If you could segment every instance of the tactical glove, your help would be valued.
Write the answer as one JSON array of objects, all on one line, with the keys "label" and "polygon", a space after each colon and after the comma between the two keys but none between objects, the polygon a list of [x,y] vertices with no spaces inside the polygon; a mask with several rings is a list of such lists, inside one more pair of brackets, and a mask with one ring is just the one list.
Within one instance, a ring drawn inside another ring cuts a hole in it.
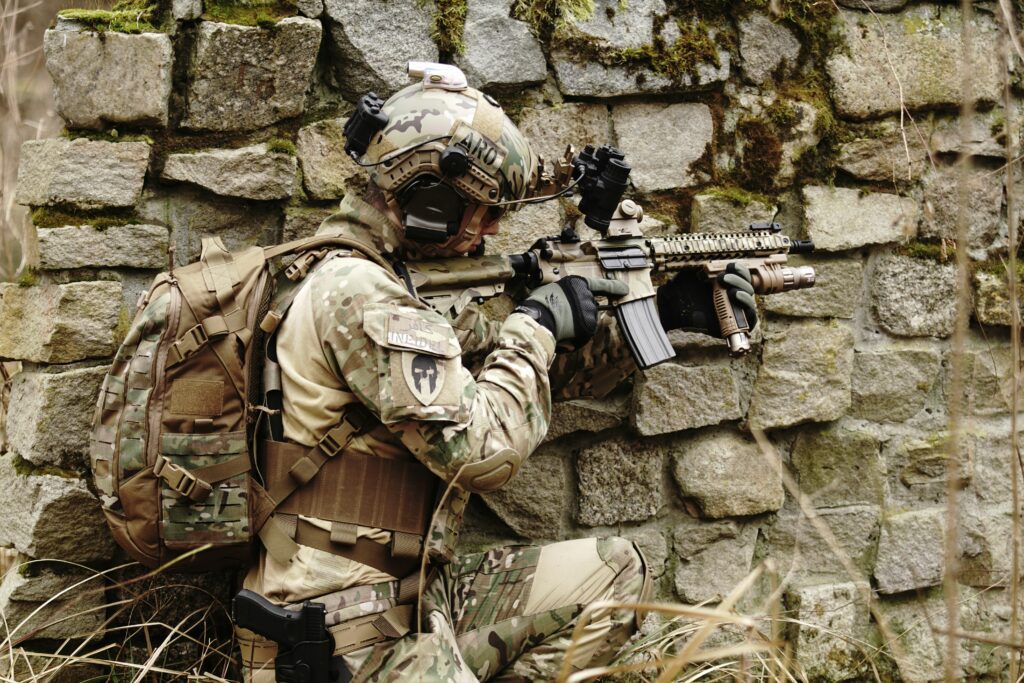
[{"label": "tactical glove", "polygon": [[588,342],[596,332],[599,310],[593,294],[601,294],[611,297],[618,297],[629,293],[628,285],[621,281],[571,275],[553,283],[542,286],[533,291],[529,297],[517,306],[514,312],[526,314],[553,333],[560,350],[565,351],[580,347]]},{"label": "tactical glove", "polygon": [[[714,308],[711,283],[697,270],[682,270],[668,283],[658,288],[657,295],[657,305],[660,319],[665,330],[677,329],[707,334],[718,337],[722,336],[718,318]],[[753,286],[749,270],[740,264],[730,263],[725,272],[718,276],[719,283],[726,288],[730,301],[741,308],[746,315],[751,331],[757,325],[758,319]]]}]

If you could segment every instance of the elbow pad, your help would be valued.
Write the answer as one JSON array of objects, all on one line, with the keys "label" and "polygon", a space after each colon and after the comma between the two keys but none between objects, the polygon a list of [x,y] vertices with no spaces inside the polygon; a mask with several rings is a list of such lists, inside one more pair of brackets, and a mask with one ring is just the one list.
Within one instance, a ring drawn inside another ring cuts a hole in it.
[{"label": "elbow pad", "polygon": [[476,493],[488,493],[498,489],[505,485],[518,470],[523,459],[516,451],[510,448],[506,448],[491,456],[477,462],[463,466],[459,472],[455,483],[461,488]]}]

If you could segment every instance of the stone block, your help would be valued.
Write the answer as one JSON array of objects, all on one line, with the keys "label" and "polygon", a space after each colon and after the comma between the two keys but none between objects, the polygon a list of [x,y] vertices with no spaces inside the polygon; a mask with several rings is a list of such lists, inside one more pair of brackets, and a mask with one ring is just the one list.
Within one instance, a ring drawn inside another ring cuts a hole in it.
[{"label": "stone block", "polygon": [[927,133],[912,125],[901,130],[897,124],[889,122],[881,125],[867,137],[860,137],[840,145],[836,167],[857,178],[885,183],[898,183],[913,182],[919,179],[929,165],[927,139],[921,139]]},{"label": "stone block", "polygon": [[66,284],[23,287],[13,284],[0,284],[0,357],[46,363],[65,363],[91,358],[111,356],[115,349],[115,333],[122,307],[122,287],[120,282],[92,281]]},{"label": "stone block", "polygon": [[11,453],[0,456],[0,490],[5,492],[0,498],[0,517],[5,521],[0,527],[0,546],[11,546],[35,559],[58,559],[70,562],[106,562],[114,556],[115,545],[100,508],[100,503],[89,490],[85,482],[74,473],[55,470],[61,474],[33,474],[31,466]]},{"label": "stone block", "polygon": [[677,596],[685,603],[696,604],[707,601],[719,602],[735,588],[751,570],[758,532],[757,525],[746,525],[733,521],[695,522],[677,525],[674,529],[674,551],[679,560],[674,577]]},{"label": "stone block", "polygon": [[863,349],[855,352],[852,379],[852,404],[851,415],[879,422],[901,422],[911,418],[924,408],[940,371],[940,358],[937,351],[904,349],[876,350]]},{"label": "stone block", "polygon": [[881,327],[891,334],[906,337],[918,336],[947,337],[952,333],[955,320],[956,292],[956,276],[954,264],[895,254],[885,254],[876,261],[871,283],[872,305],[875,317]]},{"label": "stone block", "polygon": [[325,9],[323,0],[297,0],[296,7],[300,14],[307,17],[316,19],[322,15]]},{"label": "stone block", "polygon": [[655,515],[664,504],[662,486],[664,453],[661,448],[642,442],[617,439],[603,442],[580,450],[576,462],[579,493],[577,522],[587,526],[608,525],[631,521],[643,521]]},{"label": "stone block", "polygon": [[716,518],[735,516],[747,516],[778,510],[783,506],[785,496],[780,475],[752,439],[731,429],[715,429],[700,433],[694,438],[678,442],[670,449],[674,478],[682,496],[696,500],[703,517]]},{"label": "stone block", "polygon": [[801,317],[826,317],[848,319],[854,318],[864,288],[864,264],[860,258],[831,258],[816,255],[809,257],[794,256],[788,259],[793,266],[809,265],[814,268],[816,276],[814,287],[766,296],[762,300],[766,310],[777,314]]},{"label": "stone block", "polygon": [[173,50],[170,36],[160,33],[134,35],[112,32],[105,33],[49,30],[45,32],[43,44],[48,70],[53,79],[56,108],[68,127],[100,129],[106,124],[127,124],[141,126],[166,126],[168,122],[168,109],[173,61]]},{"label": "stone block", "polygon": [[[542,82],[547,78],[546,61],[540,43],[531,31],[528,24],[510,17],[513,0],[479,0],[469,5],[463,32],[464,52],[456,57],[456,62],[463,70],[472,86],[483,90],[521,87]],[[501,44],[501,50],[495,50],[495,46]]]},{"label": "stone block", "polygon": [[161,177],[165,180],[191,183],[219,195],[255,200],[280,200],[291,196],[294,192],[297,162],[294,156],[284,153],[270,151],[266,143],[236,149],[211,149],[197,152],[173,154],[168,156]]},{"label": "stone block", "polygon": [[[912,110],[958,106],[963,98],[961,73],[963,29],[963,19],[957,6],[919,5],[897,15],[868,16],[860,12],[841,10],[839,19],[846,41],[827,58],[826,67],[833,85],[832,97],[840,116],[853,119],[865,119],[898,112],[904,107]],[[973,21],[969,66],[972,97],[984,102],[998,102],[1002,95],[1002,69],[998,55],[998,25],[992,16],[976,12]]]},{"label": "stone block", "polygon": [[[962,501],[958,523],[958,579],[960,583],[984,589],[996,586],[1009,586],[1012,569],[1012,507],[1005,499],[997,504],[987,504],[968,498]],[[1018,562],[1024,558],[1019,554]]]},{"label": "stone block", "polygon": [[712,191],[695,195],[691,207],[691,232],[726,233],[748,230],[751,224],[771,221],[776,212],[777,207],[765,203],[755,197],[747,201],[741,201],[720,192]]},{"label": "stone block", "polygon": [[943,542],[945,509],[934,508],[887,515],[882,524],[874,575],[881,593],[894,593],[941,584],[944,568],[944,557]]},{"label": "stone block", "polygon": [[7,425],[10,448],[25,459],[37,465],[63,465],[82,469],[88,461],[89,439],[93,409],[107,366],[72,369],[66,372],[48,372],[24,371],[13,377]]},{"label": "stone block", "polygon": [[[993,343],[977,343],[969,345],[964,355],[964,363],[965,409],[972,415],[997,415],[1010,413],[1012,408],[1012,396],[1015,372],[1011,351],[1007,344]],[[1024,398],[1024,380],[1018,382],[1018,394]],[[950,374],[953,369],[950,362]]]},{"label": "stone block", "polygon": [[620,425],[627,417],[629,410],[629,396],[616,396],[611,398],[599,399],[580,399],[554,403],[551,421],[545,440],[553,440],[577,431],[597,432]]},{"label": "stone block", "polygon": [[749,414],[750,424],[764,428],[787,427],[806,422],[825,422],[835,420],[847,412],[851,403],[851,374],[853,355],[853,334],[845,325],[812,321],[786,322],[772,320],[766,328],[761,364],[754,385]]},{"label": "stone block", "polygon": [[[701,175],[691,169],[691,165],[703,157],[713,138],[714,126],[710,109],[705,104],[660,104],[639,103],[614,106],[612,110],[613,123],[620,149],[628,150],[628,160],[634,168],[630,177],[637,190],[643,192],[689,187],[701,182]],[[665,140],[672,140],[674,144],[666,145]]]},{"label": "stone block", "polygon": [[19,203],[36,206],[58,204],[72,205],[86,209],[133,206],[139,200],[149,159],[150,145],[144,142],[110,143],[79,138],[74,140],[59,139],[31,140],[22,145],[15,200]]},{"label": "stone block", "polygon": [[340,199],[353,185],[353,181],[362,182],[366,173],[344,152],[345,142],[343,131],[347,117],[317,121],[299,130],[297,141],[298,160],[303,174],[303,184],[308,195],[313,199],[322,200]]},{"label": "stone block", "polygon": [[871,504],[817,510],[817,519],[824,524],[835,540],[835,547],[824,538],[812,522],[798,511],[782,510],[771,525],[763,529],[767,542],[766,556],[775,559],[781,576],[789,574],[792,581],[802,583],[824,582],[834,580],[849,580],[849,575],[837,555],[836,548],[847,555],[855,568],[868,575],[874,565],[879,535],[880,508]]},{"label": "stone block", "polygon": [[[988,325],[1010,327],[1013,323],[1011,316],[1012,309],[1009,294],[1009,284],[1006,277],[1005,272],[995,273],[979,270],[974,274],[973,281],[975,318],[983,325]],[[1018,303],[1019,312],[1017,316],[1024,316],[1024,284],[1018,284],[1021,299]],[[1018,322],[1022,317],[1017,317]]]},{"label": "stone block", "polygon": [[838,251],[856,248],[870,244],[881,244],[904,241],[913,236],[919,215],[919,205],[912,199],[884,193],[862,193],[858,190],[847,188],[833,188],[825,186],[809,186],[802,189],[805,206],[807,235],[814,241],[816,250],[827,251]]},{"label": "stone block", "polygon": [[[883,451],[889,475],[887,498],[890,505],[929,505],[945,502],[947,466],[949,449],[947,432],[942,431],[935,433],[913,433],[891,440]],[[964,483],[970,482],[972,466],[965,457]]]},{"label": "stone block", "polygon": [[707,62],[697,65],[693,72],[676,80],[657,72],[633,66],[606,65],[596,60],[581,60],[579,55],[574,49],[563,47],[552,47],[550,55],[551,63],[555,71],[561,94],[572,97],[584,97],[607,98],[630,95],[698,91],[710,88],[726,81],[730,76],[731,54],[722,48],[717,54],[718,64]]},{"label": "stone block", "polygon": [[[899,635],[899,656],[894,657],[900,679],[909,683],[924,683],[943,679],[946,636],[935,631],[945,627],[949,621],[942,592],[938,589],[923,594],[915,593],[903,597],[878,601],[878,607],[892,632]],[[963,632],[998,638],[1009,628],[1008,597],[998,590],[980,592],[961,586],[958,597],[959,613],[958,617],[959,629]],[[1006,655],[1003,650],[973,638],[963,638],[958,640],[958,649],[953,674],[953,680],[983,680],[1005,675]]]},{"label": "stone block", "polygon": [[483,496],[484,503],[518,535],[530,539],[545,539],[550,540],[562,538],[563,519],[570,503],[565,459],[556,451],[542,449],[530,456],[510,482],[497,491]]},{"label": "stone block", "polygon": [[177,21],[193,21],[199,18],[203,12],[203,0],[172,0],[171,5],[171,11],[173,18]]},{"label": "stone block", "polygon": [[870,628],[870,614],[864,597],[870,590],[868,583],[837,583],[794,587],[787,593],[786,602],[798,629],[794,640],[796,660],[809,680],[838,681],[854,679],[866,675],[872,653],[870,649],[858,644],[869,640]]},{"label": "stone block", "polygon": [[[937,122],[929,138],[930,147],[934,153],[949,154],[963,153],[974,156],[984,156],[1004,159],[1006,153],[1004,141],[1007,132],[1008,118],[1005,109],[998,107],[986,112],[973,112],[967,124],[965,134],[961,119],[957,117],[942,119]],[[1020,112],[1016,111],[1011,114],[1010,119],[1016,118],[1019,127]]]},{"label": "stone block", "polygon": [[578,102],[565,102],[556,107],[542,108],[525,108],[519,115],[518,126],[520,130],[529,140],[532,147],[550,163],[563,157],[568,144],[572,144],[579,150],[589,143],[597,146],[612,141],[610,112],[607,105]]},{"label": "stone block", "polygon": [[523,252],[530,248],[538,239],[559,234],[565,224],[565,215],[561,205],[557,200],[531,205],[526,205],[516,211],[507,213],[500,219],[498,234],[485,236],[486,254],[510,254]]},{"label": "stone block", "polygon": [[87,581],[91,573],[62,566],[60,573],[49,569],[35,570],[30,564],[25,572],[14,570],[2,576],[0,583],[0,610],[6,623],[5,637],[25,637],[58,639],[88,636],[101,629],[106,616],[103,608],[105,597],[103,579],[97,576]]},{"label": "stone block", "polygon": [[303,17],[289,17],[268,28],[203,21],[198,28],[190,72],[192,76],[186,88],[187,113],[180,125],[189,129],[221,131],[239,131],[257,129],[301,113],[321,40],[322,28],[320,22]]},{"label": "stone block", "polygon": [[1000,237],[1000,227],[1003,222],[1001,209],[1003,200],[1003,185],[994,181],[989,169],[970,169],[963,178],[967,185],[967,202],[962,208],[960,198],[961,172],[955,168],[938,168],[928,175],[923,183],[924,210],[918,235],[925,238],[955,240],[957,235],[957,226],[960,214],[964,209],[968,228],[969,255],[975,260],[983,260],[1005,248],[1005,237]]},{"label": "stone block", "polygon": [[728,364],[689,366],[668,362],[654,367],[637,376],[634,387],[631,423],[636,431],[643,435],[655,435],[716,424],[728,420],[735,420],[743,417],[738,380]]},{"label": "stone block", "polygon": [[151,225],[125,225],[109,227],[101,230],[91,226],[72,226],[57,228],[38,228],[37,233],[39,256],[39,268],[43,270],[56,270],[86,267],[123,267],[145,269],[160,269],[166,267],[169,238],[167,227]]},{"label": "stone block", "polygon": [[778,74],[782,75],[793,70],[797,66],[801,48],[800,42],[791,30],[780,22],[773,21],[767,14],[755,12],[738,21],[739,35],[739,48],[744,79],[752,84],[760,84]]},{"label": "stone block", "polygon": [[285,208],[284,221],[281,241],[286,242],[315,235],[319,227],[324,220],[336,212],[335,207],[326,208],[304,207],[290,207]]},{"label": "stone block", "polygon": [[811,497],[817,509],[858,504],[879,505],[883,502],[885,484],[885,465],[881,456],[879,439],[866,430],[858,429],[855,425],[838,422],[828,426],[805,429],[798,434],[792,450],[792,464],[802,491]]},{"label": "stone block", "polygon": [[255,244],[270,245],[280,241],[282,210],[279,205],[250,202],[218,196],[184,186],[176,189],[156,188],[147,191],[138,207],[138,213],[144,220],[167,226],[171,229],[171,241],[176,246],[175,259],[177,265],[185,265],[200,259],[202,237],[220,236],[229,250],[238,250]]},{"label": "stone block", "polygon": [[352,100],[371,90],[385,98],[410,83],[407,71],[407,61],[438,62],[439,52],[432,38],[434,3],[415,0],[325,0],[325,11],[328,18],[331,53],[334,60],[334,75],[343,93]]}]

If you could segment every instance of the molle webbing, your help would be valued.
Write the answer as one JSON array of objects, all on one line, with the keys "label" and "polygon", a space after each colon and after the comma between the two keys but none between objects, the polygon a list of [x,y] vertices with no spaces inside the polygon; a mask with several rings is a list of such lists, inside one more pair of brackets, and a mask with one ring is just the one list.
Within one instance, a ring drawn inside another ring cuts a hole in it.
[{"label": "molle webbing", "polygon": [[413,543],[404,543],[405,548],[399,547],[409,535],[395,532],[391,544],[382,544],[365,537],[357,539],[351,543],[335,540],[334,528],[338,524],[332,524],[332,531],[327,531],[304,519],[291,515],[276,515],[275,520],[290,535],[294,532],[294,540],[297,544],[340,556],[371,567],[395,577],[407,577],[420,568],[422,554],[422,544],[418,535]]},{"label": "molle webbing", "polygon": [[300,514],[330,521],[423,536],[429,523],[433,505],[436,479],[424,466],[413,460],[392,459],[351,451],[328,458],[308,484],[295,486],[293,492],[282,500],[273,493],[296,485],[295,472],[302,472],[302,467],[295,468],[311,452],[307,447],[267,440],[265,444],[265,472],[272,497],[278,502],[277,513]]}]

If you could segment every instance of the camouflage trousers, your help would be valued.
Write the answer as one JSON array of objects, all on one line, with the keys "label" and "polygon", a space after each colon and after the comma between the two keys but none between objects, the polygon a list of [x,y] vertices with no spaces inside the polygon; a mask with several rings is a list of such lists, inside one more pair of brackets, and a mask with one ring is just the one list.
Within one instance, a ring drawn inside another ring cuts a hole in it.
[{"label": "camouflage trousers", "polygon": [[[581,611],[590,603],[600,600],[635,602],[645,599],[649,586],[649,576],[639,550],[631,542],[618,538],[587,538],[541,546],[509,546],[462,556],[440,570],[428,585],[423,596],[423,632],[387,641],[344,656],[356,682],[381,681],[415,681],[450,683],[477,681],[553,681],[562,665]],[[575,670],[609,661],[635,630],[636,619],[633,610],[602,610],[595,612],[577,640],[572,665]],[[273,683],[272,663],[267,662],[260,671],[245,670],[246,683]]]}]

